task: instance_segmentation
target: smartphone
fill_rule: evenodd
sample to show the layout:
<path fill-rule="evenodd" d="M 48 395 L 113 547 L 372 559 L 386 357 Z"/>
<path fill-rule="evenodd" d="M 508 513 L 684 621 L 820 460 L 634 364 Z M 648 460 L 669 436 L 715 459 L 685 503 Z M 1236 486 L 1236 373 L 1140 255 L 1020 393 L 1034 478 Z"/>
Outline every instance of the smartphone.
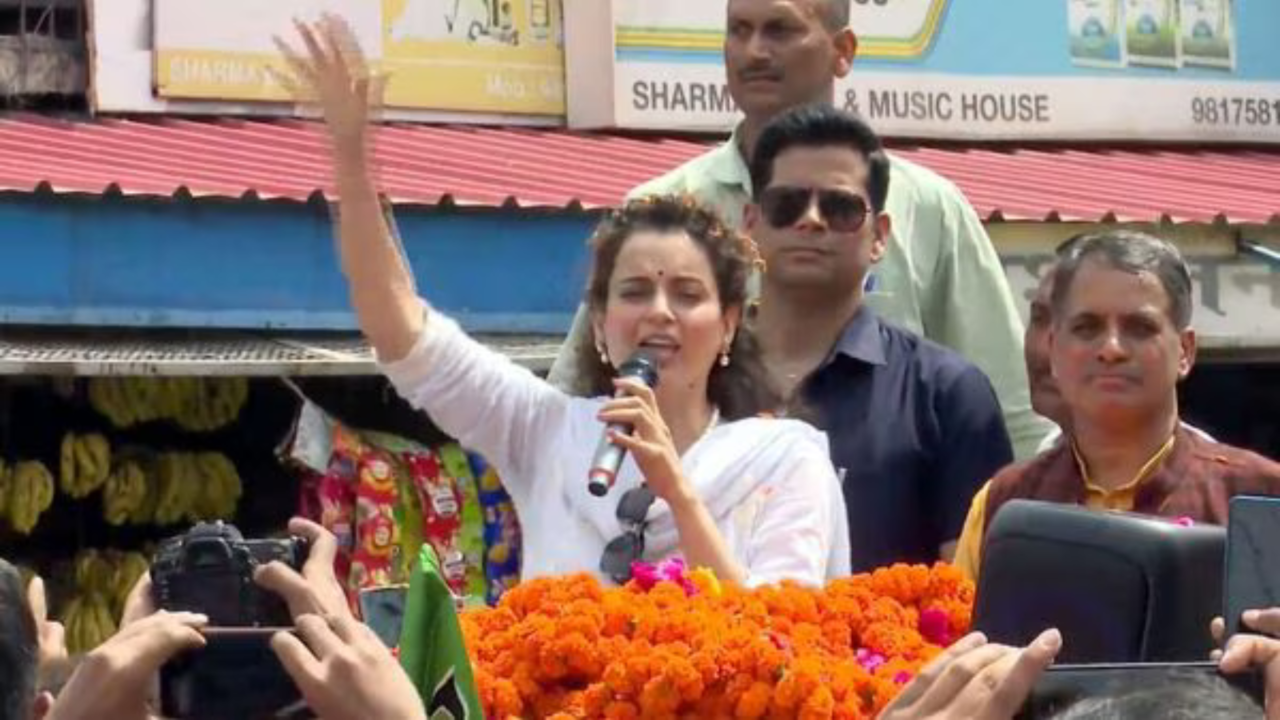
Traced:
<path fill-rule="evenodd" d="M 1221 675 L 1215 662 L 1196 662 L 1192 663 L 1157 663 L 1057 665 L 1050 667 L 1037 681 L 1027 701 L 1014 720 L 1032 720 L 1055 716 L 1081 699 L 1122 693 L 1139 688 L 1150 688 L 1177 682 L 1181 678 L 1197 675 L 1217 675 L 1258 702 L 1261 708 L 1265 698 L 1265 684 L 1261 673 L 1253 670 L 1235 675 Z"/>
<path fill-rule="evenodd" d="M 407 591 L 407 585 L 398 585 L 363 589 L 359 593 L 359 604 L 362 617 L 366 625 L 370 627 L 388 648 L 396 648 L 399 644 L 404 615 Z"/>
<path fill-rule="evenodd" d="M 1228 521 L 1223 606 L 1227 640 L 1241 630 L 1241 616 L 1247 610 L 1280 607 L 1280 498 L 1247 496 L 1237 496 L 1230 500 Z"/>
<path fill-rule="evenodd" d="M 162 716 L 178 720 L 259 720 L 283 718 L 315 718 L 270 646 L 271 636 L 280 631 L 293 632 L 292 628 L 208 628 L 203 631 L 206 647 L 179 655 L 160 669 L 160 695 Z"/>

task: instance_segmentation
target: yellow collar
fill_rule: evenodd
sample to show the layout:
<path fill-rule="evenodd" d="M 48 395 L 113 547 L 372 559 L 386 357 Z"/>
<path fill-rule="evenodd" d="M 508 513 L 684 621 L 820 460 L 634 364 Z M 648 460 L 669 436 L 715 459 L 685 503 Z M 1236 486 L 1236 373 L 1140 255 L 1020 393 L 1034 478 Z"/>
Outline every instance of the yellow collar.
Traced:
<path fill-rule="evenodd" d="M 1111 490 L 1107 490 L 1095 484 L 1091 478 L 1085 460 L 1081 454 L 1076 443 L 1072 439 L 1071 448 L 1078 468 L 1087 490 L 1105 495 L 1114 494 L 1132 490 L 1152 475 L 1159 464 L 1171 451 L 1175 443 L 1176 434 L 1174 434 L 1145 462 L 1136 475 L 1130 482 L 1122 486 Z"/>

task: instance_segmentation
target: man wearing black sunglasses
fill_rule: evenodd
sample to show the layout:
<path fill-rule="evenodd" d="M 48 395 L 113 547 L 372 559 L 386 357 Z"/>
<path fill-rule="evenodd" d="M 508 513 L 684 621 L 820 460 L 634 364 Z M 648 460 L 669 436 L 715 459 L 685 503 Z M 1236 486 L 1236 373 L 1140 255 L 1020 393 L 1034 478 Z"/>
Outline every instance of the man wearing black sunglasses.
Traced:
<path fill-rule="evenodd" d="M 889 168 L 894 190 L 885 198 L 885 208 L 894 218 L 881 261 L 869 276 L 866 303 L 888 320 L 954 349 L 977 364 L 994 382 L 1019 457 L 1031 457 L 1053 426 L 1032 411 L 1022 352 L 1022 324 L 1002 266 L 977 214 L 954 185 L 923 167 L 890 154 Z M 744 117 L 727 142 L 632 191 L 631 197 L 688 192 L 718 210 L 730 223 L 741 228 L 743 210 L 753 194 L 748 164 L 761 131 L 771 119 L 792 107 L 833 100 L 836 80 L 851 72 L 859 41 L 850 26 L 851 0 L 718 0 L 726 6 L 724 61 L 729 93 Z M 572 353 L 589 327 L 582 309 L 551 371 L 549 380 L 562 387 L 571 387 L 577 374 Z"/>
<path fill-rule="evenodd" d="M 759 189 L 756 201 L 747 206 L 745 222 L 767 265 L 754 325 L 775 382 L 810 413 L 829 436 L 834 464 L 843 470 L 854 572 L 902 561 L 917 562 L 950 559 L 972 497 L 988 478 L 1012 461 L 1013 454 L 993 388 L 983 372 L 956 353 L 884 321 L 864 302 L 866 278 L 884 255 L 894 218 L 884 210 L 890 183 L 889 162 L 875 133 L 862 121 L 822 103 L 785 112 L 763 129 L 750 166 L 752 185 Z"/>

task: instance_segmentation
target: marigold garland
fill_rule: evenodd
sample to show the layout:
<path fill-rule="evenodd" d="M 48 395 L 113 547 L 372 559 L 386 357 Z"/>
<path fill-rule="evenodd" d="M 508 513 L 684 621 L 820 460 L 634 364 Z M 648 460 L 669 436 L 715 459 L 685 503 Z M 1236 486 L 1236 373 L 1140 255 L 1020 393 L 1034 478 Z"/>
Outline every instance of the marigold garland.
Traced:
<path fill-rule="evenodd" d="M 497 607 L 466 612 L 460 617 L 487 718 L 805 718 L 873 718 L 928 660 L 969 628 L 974 587 L 954 566 L 941 564 L 932 567 L 899 565 L 835 581 L 820 591 L 788 584 L 749 591 L 717 583 L 712 575 L 698 570 L 680 578 L 656 580 L 648 589 L 635 580 L 624 588 L 605 589 L 589 575 L 532 580 L 507 591 Z"/>

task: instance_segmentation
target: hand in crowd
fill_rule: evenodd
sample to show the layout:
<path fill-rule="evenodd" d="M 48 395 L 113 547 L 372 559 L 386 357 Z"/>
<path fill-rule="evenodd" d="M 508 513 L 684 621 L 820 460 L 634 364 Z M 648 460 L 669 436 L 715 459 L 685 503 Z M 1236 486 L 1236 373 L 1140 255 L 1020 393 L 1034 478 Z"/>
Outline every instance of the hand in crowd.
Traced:
<path fill-rule="evenodd" d="M 1013 717 L 1024 704 L 1039 677 L 1052 663 L 1062 645 L 1061 635 L 1055 630 L 1047 630 L 1024 649 L 989 643 L 981 633 L 970 634 L 943 652 L 923 669 L 920 673 L 880 715 L 878 720 L 1006 720 Z"/>
<path fill-rule="evenodd" d="M 313 711 L 324 720 L 363 720 L 369 718 L 392 720 L 426 720 L 426 712 L 419 694 L 396 660 L 369 627 L 350 616 L 326 616 L 303 614 L 295 618 L 296 634 L 280 632 L 272 640 L 272 647 Z"/>
<path fill-rule="evenodd" d="M 1245 612 L 1242 617 L 1242 628 L 1276 638 L 1280 638 L 1280 607 L 1265 609 L 1252 609 Z M 1225 640 L 1225 625 L 1224 620 L 1220 617 L 1213 620 L 1211 626 L 1211 632 L 1216 645 L 1222 645 Z"/>
<path fill-rule="evenodd" d="M 426 717 L 422 699 L 394 657 L 369 627 L 354 618 L 333 569 L 337 539 L 320 525 L 296 518 L 289 526 L 291 532 L 310 541 L 310 552 L 301 574 L 281 563 L 272 563 L 259 571 L 256 581 L 284 598 L 294 618 L 297 635 L 281 632 L 272 638 L 272 647 L 313 711 L 324 720 L 359 720 L 367 718 L 418 720 Z"/>
<path fill-rule="evenodd" d="M 1253 634 L 1238 634 L 1230 640 L 1219 662 L 1219 669 L 1225 674 L 1233 674 L 1245 672 L 1251 669 L 1260 670 L 1263 674 L 1265 686 L 1266 710 L 1266 720 L 1280 720 L 1280 640 Z"/>
<path fill-rule="evenodd" d="M 346 595 L 334 572 L 334 564 L 338 551 L 338 542 L 334 535 L 319 524 L 300 518 L 293 518 L 287 527 L 292 535 L 305 539 L 309 543 L 308 555 L 300 574 L 282 562 L 273 562 L 261 568 L 254 579 L 260 586 L 282 597 L 288 605 L 291 615 L 295 617 L 306 614 L 352 617 Z"/>
<path fill-rule="evenodd" d="M 161 611 L 137 620 L 125 626 L 114 636 L 85 657 L 59 695 L 46 720 L 86 720 L 92 718 L 111 718 L 115 720 L 144 720 L 149 717 L 149 699 L 154 680 L 162 665 L 181 652 L 203 647 L 205 640 L 199 631 L 208 621 L 203 615 L 188 613 L 170 613 Z"/>
<path fill-rule="evenodd" d="M 272 647 L 313 711 L 323 720 L 353 720 L 365 718 L 425 720 L 423 703 L 407 675 L 372 630 L 354 618 L 333 569 L 337 539 L 318 524 L 298 518 L 289 523 L 289 532 L 309 540 L 309 553 L 301 572 L 279 562 L 260 568 L 254 580 L 263 587 L 282 596 L 295 620 L 296 634 L 281 632 L 272 638 Z M 208 622 L 202 614 L 157 612 L 151 598 L 150 576 L 142 575 L 126 602 L 120 632 L 86 657 L 62 691 L 47 718 L 70 720 L 107 717 L 134 720 L 148 718 L 156 677 L 162 665 L 181 652 L 202 647 L 205 641 L 199 630 Z M 52 627 L 47 635 L 53 640 L 61 635 Z"/>
<path fill-rule="evenodd" d="M 39 650 L 38 662 L 42 675 L 51 667 L 66 662 L 69 656 L 65 641 L 65 629 L 62 623 L 49 620 L 45 586 L 41 577 L 37 576 L 31 580 L 27 590 L 27 599 L 36 625 Z"/>

